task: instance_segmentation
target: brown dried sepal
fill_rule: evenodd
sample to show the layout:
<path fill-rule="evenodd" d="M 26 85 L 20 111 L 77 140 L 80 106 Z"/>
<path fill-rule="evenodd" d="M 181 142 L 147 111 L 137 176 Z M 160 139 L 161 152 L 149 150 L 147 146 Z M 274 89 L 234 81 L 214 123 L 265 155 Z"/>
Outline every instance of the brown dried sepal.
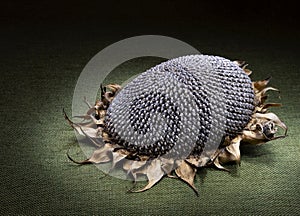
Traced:
<path fill-rule="evenodd" d="M 240 149 L 239 149 L 242 138 L 241 136 L 236 136 L 235 138 L 231 140 L 229 145 L 224 148 L 222 148 L 218 156 L 217 161 L 214 162 L 224 164 L 230 162 L 240 163 Z M 221 164 L 214 164 L 219 168 L 223 168 L 219 165 Z"/>
<path fill-rule="evenodd" d="M 195 192 L 198 196 L 198 192 L 194 184 L 194 180 L 197 170 L 198 169 L 194 166 L 190 164 L 184 160 L 182 161 L 181 161 L 179 165 L 175 170 L 176 175 L 182 180 L 188 184 Z"/>

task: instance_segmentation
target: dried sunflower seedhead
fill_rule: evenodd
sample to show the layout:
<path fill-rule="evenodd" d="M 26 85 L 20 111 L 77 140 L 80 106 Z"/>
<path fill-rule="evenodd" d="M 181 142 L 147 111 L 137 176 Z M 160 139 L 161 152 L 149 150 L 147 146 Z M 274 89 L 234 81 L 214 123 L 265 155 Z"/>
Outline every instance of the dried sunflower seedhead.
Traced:
<path fill-rule="evenodd" d="M 131 192 L 141 192 L 149 189 L 165 176 L 182 179 L 197 193 L 194 181 L 197 169 L 212 165 L 219 169 L 226 170 L 223 165 L 229 162 L 240 162 L 240 145 L 247 143 L 256 145 L 287 136 L 287 126 L 273 113 L 268 111 L 268 108 L 281 106 L 276 103 L 265 103 L 267 98 L 266 92 L 270 90 L 277 91 L 279 90 L 267 86 L 270 79 L 252 82 L 249 77 L 251 73 L 244 61 L 231 61 L 221 57 L 201 55 L 192 55 L 169 60 L 148 70 L 126 85 L 123 89 L 118 84 L 110 84 L 106 86 L 100 86 L 100 98 L 93 107 L 84 99 L 89 108 L 86 114 L 76 117 L 84 120 L 80 123 L 76 123 L 70 120 L 64 111 L 65 117 L 69 124 L 80 134 L 86 137 L 97 147 L 91 157 L 83 161 L 75 163 L 83 164 L 92 163 L 98 164 L 111 162 L 112 168 L 121 167 L 136 182 L 139 175 L 145 175 L 149 183 L 142 189 L 132 189 Z M 276 136 L 278 126 L 284 130 L 284 135 Z M 194 145 L 188 145 L 192 140 Z M 181 156 L 183 152 L 188 154 Z"/>

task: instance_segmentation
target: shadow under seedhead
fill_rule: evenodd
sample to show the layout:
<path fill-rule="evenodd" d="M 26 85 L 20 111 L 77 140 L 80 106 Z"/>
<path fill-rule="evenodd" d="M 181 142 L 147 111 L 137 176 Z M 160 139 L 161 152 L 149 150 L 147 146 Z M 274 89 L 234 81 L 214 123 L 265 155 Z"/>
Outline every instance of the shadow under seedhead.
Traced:
<path fill-rule="evenodd" d="M 248 144 L 243 144 L 240 146 L 241 160 L 244 161 L 254 162 L 255 159 L 255 163 L 259 163 L 270 164 L 274 162 L 274 153 L 271 151 L 270 146 L 266 145 L 258 145 L 260 146 L 255 145 L 255 146 Z"/>

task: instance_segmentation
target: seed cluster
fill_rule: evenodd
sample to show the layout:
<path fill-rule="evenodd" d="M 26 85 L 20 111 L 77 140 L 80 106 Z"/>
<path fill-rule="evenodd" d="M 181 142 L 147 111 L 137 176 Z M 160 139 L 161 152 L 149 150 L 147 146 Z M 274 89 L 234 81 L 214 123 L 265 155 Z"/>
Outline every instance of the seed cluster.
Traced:
<path fill-rule="evenodd" d="M 169 60 L 154 67 L 141 74 L 122 89 L 114 99 L 108 109 L 105 121 L 107 130 L 119 145 L 123 146 L 128 150 L 152 157 L 168 154 L 177 156 L 200 155 L 205 148 L 218 147 L 224 136 L 234 137 L 237 133 L 241 132 L 250 120 L 254 109 L 254 95 L 251 81 L 247 75 L 236 63 L 221 57 L 202 55 L 189 55 Z"/>

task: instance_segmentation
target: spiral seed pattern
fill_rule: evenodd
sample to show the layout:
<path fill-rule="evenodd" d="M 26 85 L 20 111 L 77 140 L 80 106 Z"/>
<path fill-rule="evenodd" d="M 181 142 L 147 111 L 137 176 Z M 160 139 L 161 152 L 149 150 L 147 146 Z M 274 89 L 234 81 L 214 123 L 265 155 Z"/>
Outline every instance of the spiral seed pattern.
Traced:
<path fill-rule="evenodd" d="M 171 153 L 175 155 L 201 155 L 204 149 L 219 145 L 222 137 L 227 136 L 234 137 L 245 127 L 250 120 L 254 109 L 254 94 L 251 81 L 244 71 L 235 63 L 222 57 L 203 55 L 190 55 L 168 60 L 148 70 L 141 74 L 123 88 L 114 99 L 107 111 L 106 120 L 106 129 L 116 142 L 127 149 L 142 155 L 154 157 Z"/>

